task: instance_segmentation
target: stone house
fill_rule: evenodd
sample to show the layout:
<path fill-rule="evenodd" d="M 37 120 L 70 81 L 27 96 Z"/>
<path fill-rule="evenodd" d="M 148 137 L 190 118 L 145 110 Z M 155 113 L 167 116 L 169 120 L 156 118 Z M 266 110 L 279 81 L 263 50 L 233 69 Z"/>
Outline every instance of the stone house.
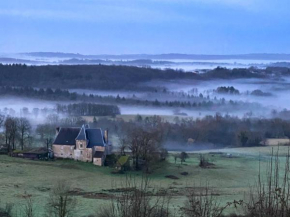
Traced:
<path fill-rule="evenodd" d="M 74 127 L 66 128 L 57 128 L 57 134 L 52 146 L 52 149 L 56 158 L 67 158 L 81 161 L 86 162 L 91 162 L 99 166 L 103 166 L 107 154 L 111 154 L 112 145 L 108 141 L 108 130 L 102 131 L 102 129 L 91 129 L 88 125 L 84 125 L 80 128 L 72 128 Z"/>

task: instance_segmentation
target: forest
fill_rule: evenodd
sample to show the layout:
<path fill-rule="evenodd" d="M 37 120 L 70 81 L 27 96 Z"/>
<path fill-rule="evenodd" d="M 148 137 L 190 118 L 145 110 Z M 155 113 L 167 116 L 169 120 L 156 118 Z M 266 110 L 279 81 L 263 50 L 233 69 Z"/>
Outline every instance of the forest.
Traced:
<path fill-rule="evenodd" d="M 246 69 L 229 69 L 218 67 L 205 73 L 200 74 L 169 69 L 165 70 L 154 69 L 146 67 L 121 66 L 109 65 L 57 65 L 35 66 L 29 66 L 20 64 L 4 65 L 0 64 L 0 86 L 14 86 L 31 87 L 54 88 L 66 89 L 75 88 L 109 90 L 113 89 L 116 90 L 120 89 L 135 90 L 149 90 L 151 88 L 137 85 L 141 83 L 156 80 L 187 79 L 201 80 L 216 79 L 263 78 L 274 75 L 290 75 L 290 70 L 287 68 L 278 68 L 264 69 L 266 70 L 252 68 Z"/>

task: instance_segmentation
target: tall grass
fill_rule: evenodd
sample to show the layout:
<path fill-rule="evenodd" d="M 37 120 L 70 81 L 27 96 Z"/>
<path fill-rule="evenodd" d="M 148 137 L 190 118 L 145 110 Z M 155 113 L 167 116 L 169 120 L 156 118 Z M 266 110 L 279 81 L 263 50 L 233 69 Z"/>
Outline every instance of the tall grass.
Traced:
<path fill-rule="evenodd" d="M 150 190 L 150 181 L 148 176 L 143 176 L 139 183 L 136 182 L 136 180 L 130 177 L 126 178 L 125 184 L 123 185 L 121 193 L 115 195 L 116 199 L 112 199 L 111 203 L 107 206 L 100 209 L 96 215 L 98 217 L 146 217 L 168 217 L 172 216 L 169 211 L 170 197 L 167 193 L 163 191 L 162 194 L 158 194 L 157 189 Z"/>
<path fill-rule="evenodd" d="M 246 216 L 255 217 L 286 217 L 290 216 L 290 193 L 289 189 L 290 185 L 289 178 L 289 148 L 288 153 L 285 158 L 285 163 L 284 168 L 280 163 L 280 159 L 278 154 L 279 148 L 275 155 L 272 148 L 272 154 L 266 170 L 266 181 L 262 181 L 262 176 L 261 167 L 259 166 L 258 182 L 255 187 L 251 187 L 247 202 L 243 202 L 244 207 Z"/>

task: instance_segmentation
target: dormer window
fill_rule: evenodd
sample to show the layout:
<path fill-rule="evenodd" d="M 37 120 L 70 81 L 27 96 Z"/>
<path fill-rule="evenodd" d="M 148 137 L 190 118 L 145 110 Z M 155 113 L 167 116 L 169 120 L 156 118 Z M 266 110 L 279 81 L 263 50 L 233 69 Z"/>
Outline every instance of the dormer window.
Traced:
<path fill-rule="evenodd" d="M 80 147 L 81 148 L 83 148 L 83 144 L 81 142 Z"/>

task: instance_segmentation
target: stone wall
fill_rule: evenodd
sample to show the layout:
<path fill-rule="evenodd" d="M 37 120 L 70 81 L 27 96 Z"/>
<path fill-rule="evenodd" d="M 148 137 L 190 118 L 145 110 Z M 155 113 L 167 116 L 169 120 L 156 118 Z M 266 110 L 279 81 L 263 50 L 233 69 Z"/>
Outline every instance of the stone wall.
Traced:
<path fill-rule="evenodd" d="M 104 156 L 101 158 L 93 158 L 93 164 L 99 166 L 103 166 L 105 157 Z"/>
<path fill-rule="evenodd" d="M 85 162 L 92 162 L 93 158 L 92 159 L 93 153 L 91 148 L 86 148 L 87 146 L 87 141 L 85 140 L 76 140 L 76 149 L 74 151 L 74 159 L 77 160 Z"/>
<path fill-rule="evenodd" d="M 74 152 L 74 159 L 77 160 L 85 162 L 92 162 L 92 155 L 93 157 L 92 149 L 90 148 L 86 148 L 84 149 L 75 149 Z"/>
<path fill-rule="evenodd" d="M 87 141 L 85 140 L 76 140 L 76 149 L 83 150 L 87 147 Z"/>
<path fill-rule="evenodd" d="M 66 158 L 73 159 L 74 157 L 74 146 L 68 145 L 53 145 L 52 147 L 54 154 L 55 157 L 58 158 Z"/>
<path fill-rule="evenodd" d="M 96 165 L 101 166 L 103 166 L 104 162 L 107 152 L 108 152 L 107 147 L 97 146 L 93 148 L 86 148 L 87 144 L 87 141 L 83 140 L 77 140 L 76 142 L 76 146 L 70 145 L 53 145 L 52 147 L 54 154 L 55 158 L 65 158 L 77 160 L 85 162 L 92 162 Z M 94 155 L 96 151 L 100 151 L 104 152 L 104 154 L 102 158 L 93 158 Z"/>

